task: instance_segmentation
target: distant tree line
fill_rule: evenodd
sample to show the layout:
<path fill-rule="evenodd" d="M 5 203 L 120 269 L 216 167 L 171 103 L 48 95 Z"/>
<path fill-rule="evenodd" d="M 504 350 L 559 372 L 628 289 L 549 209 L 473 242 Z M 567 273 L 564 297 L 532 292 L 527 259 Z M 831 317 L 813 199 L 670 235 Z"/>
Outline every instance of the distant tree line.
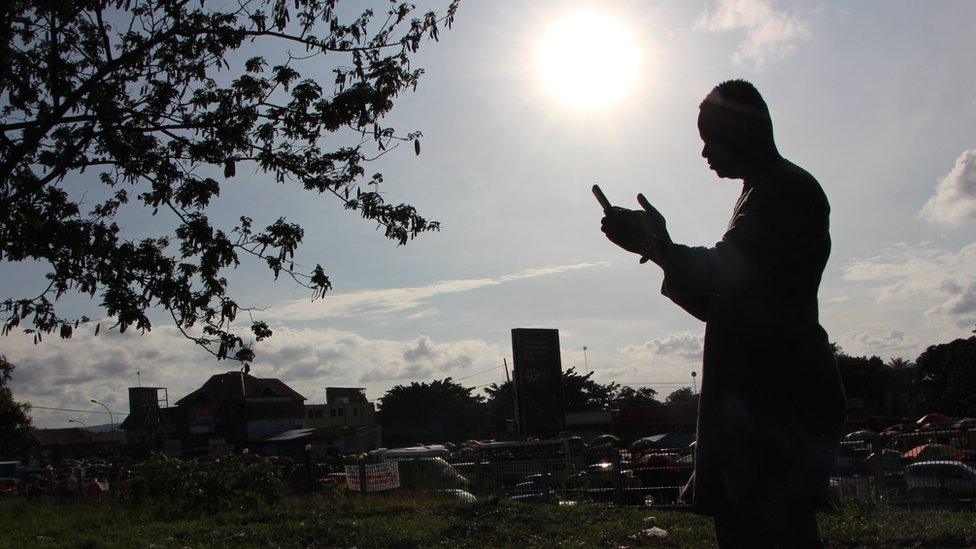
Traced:
<path fill-rule="evenodd" d="M 835 344 L 835 352 L 848 397 L 863 400 L 863 414 L 868 417 L 913 418 L 935 412 L 954 417 L 976 417 L 976 336 L 928 347 L 913 361 L 902 358 L 892 358 L 886 362 L 877 356 L 850 356 Z M 507 438 L 512 436 L 513 407 L 512 382 L 490 384 L 479 394 L 474 387 L 466 387 L 450 378 L 442 380 L 394 386 L 380 400 L 379 416 L 386 446 L 393 446 L 487 438 Z M 632 387 L 615 383 L 601 383 L 593 379 L 594 371 L 582 373 L 571 367 L 563 372 L 563 391 L 566 412 L 577 412 L 661 405 L 657 391 L 649 387 Z M 696 403 L 698 397 L 689 387 L 676 389 L 664 399 L 664 404 Z"/>
<path fill-rule="evenodd" d="M 863 398 L 865 416 L 914 417 L 936 412 L 953 417 L 976 417 L 976 336 L 928 347 L 913 362 L 902 358 L 892 358 L 886 362 L 876 356 L 849 356 L 838 346 L 834 347 L 848 398 Z"/>
<path fill-rule="evenodd" d="M 477 394 L 474 388 L 465 387 L 450 378 L 429 382 L 417 382 L 393 387 L 380 400 L 379 420 L 383 428 L 384 443 L 387 447 L 449 441 L 457 442 L 472 439 L 510 437 L 513 414 L 513 387 L 511 382 L 494 383 L 484 388 L 484 395 Z M 563 372 L 562 379 L 566 412 L 580 412 L 619 408 L 660 405 L 657 391 L 649 387 L 632 387 L 615 383 L 601 383 L 593 379 L 594 372 L 581 373 L 572 367 Z M 664 402 L 670 404 L 696 402 L 697 397 L 690 388 L 681 388 L 668 395 Z"/>

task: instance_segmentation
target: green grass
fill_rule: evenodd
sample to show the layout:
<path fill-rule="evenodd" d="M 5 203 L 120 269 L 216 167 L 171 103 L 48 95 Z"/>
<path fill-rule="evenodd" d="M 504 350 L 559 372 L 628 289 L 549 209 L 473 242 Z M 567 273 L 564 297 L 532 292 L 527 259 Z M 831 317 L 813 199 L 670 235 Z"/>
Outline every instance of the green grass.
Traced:
<path fill-rule="evenodd" d="M 587 506 L 566 507 L 505 503 L 459 504 L 429 497 L 390 496 L 376 495 L 368 498 L 290 499 L 271 510 L 251 512 L 236 511 L 210 516 L 181 516 L 159 506 L 133 507 L 94 502 L 57 504 L 8 499 L 0 503 L 0 547 L 229 547 L 252 546 L 311 547 L 419 547 L 434 546 L 465 547 L 620 546 L 714 547 L 711 520 L 688 513 L 641 509 L 609 509 Z M 823 534 L 836 547 L 883 546 L 976 547 L 976 513 L 850 506 L 835 514 L 821 516 Z M 655 525 L 668 531 L 666 539 L 648 539 L 638 533 Z"/>

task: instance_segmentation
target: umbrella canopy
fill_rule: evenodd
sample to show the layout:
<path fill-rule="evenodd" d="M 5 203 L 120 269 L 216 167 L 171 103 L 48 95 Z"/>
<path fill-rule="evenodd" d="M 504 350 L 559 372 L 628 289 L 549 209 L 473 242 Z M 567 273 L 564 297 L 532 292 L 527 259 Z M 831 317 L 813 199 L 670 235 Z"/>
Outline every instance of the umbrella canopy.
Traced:
<path fill-rule="evenodd" d="M 926 415 L 919 419 L 916 423 L 923 426 L 934 425 L 944 425 L 950 422 L 949 418 L 942 414 L 936 413 Z"/>
<path fill-rule="evenodd" d="M 914 461 L 940 460 L 962 460 L 963 455 L 955 449 L 945 444 L 935 444 L 931 443 L 918 446 L 902 454 L 902 457 Z"/>
<path fill-rule="evenodd" d="M 880 436 L 876 433 L 868 429 L 864 429 L 847 434 L 844 438 L 844 440 L 849 441 L 864 441 L 868 442 L 880 440 Z"/>
<path fill-rule="evenodd" d="M 638 451 L 652 449 L 656 448 L 658 442 L 662 435 L 658 435 L 654 437 L 645 437 L 637 440 L 632 443 L 629 448 L 630 451 Z"/>
<path fill-rule="evenodd" d="M 619 438 L 611 434 L 605 434 L 595 437 L 590 443 L 590 448 L 609 447 L 618 447 L 620 440 Z"/>
<path fill-rule="evenodd" d="M 954 424 L 954 427 L 958 429 L 971 429 L 976 428 L 976 418 L 967 418 L 960 420 Z"/>

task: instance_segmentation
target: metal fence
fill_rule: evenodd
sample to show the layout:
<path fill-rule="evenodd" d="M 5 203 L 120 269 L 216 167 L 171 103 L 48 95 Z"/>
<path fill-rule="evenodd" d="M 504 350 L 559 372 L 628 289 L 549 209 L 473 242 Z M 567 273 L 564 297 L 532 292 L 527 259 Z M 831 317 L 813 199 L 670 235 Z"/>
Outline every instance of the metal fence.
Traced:
<path fill-rule="evenodd" d="M 831 487 L 836 498 L 840 501 L 888 500 L 889 502 L 914 504 L 945 503 L 972 505 L 976 498 L 976 430 L 943 429 L 939 430 L 925 429 L 882 437 L 868 433 L 858 439 L 841 442 L 835 476 L 831 481 Z"/>
<path fill-rule="evenodd" d="M 492 458 L 484 453 L 449 458 L 413 458 L 396 460 L 402 490 L 451 493 L 464 498 L 501 498 L 522 501 L 570 504 L 585 502 L 601 505 L 688 508 L 680 495 L 694 468 L 694 454 L 689 448 L 661 448 L 639 451 L 588 448 L 566 453 L 533 453 L 533 447 L 529 447 Z M 884 500 L 896 504 L 949 504 L 969 506 L 976 504 L 976 430 L 925 430 L 891 436 L 844 441 L 841 445 L 834 474 L 830 481 L 830 493 L 835 503 Z"/>
<path fill-rule="evenodd" d="M 283 483 L 292 494 L 328 491 L 365 494 L 395 490 L 403 492 L 440 494 L 462 501 L 491 498 L 570 505 L 583 502 L 600 505 L 687 508 L 680 495 L 694 468 L 694 455 L 690 448 L 657 448 L 635 451 L 610 448 L 593 448 L 538 444 L 505 443 L 500 451 L 473 450 L 436 457 L 401 457 L 389 460 L 380 455 L 338 463 L 290 463 L 278 467 Z M 841 443 L 834 475 L 829 484 L 835 502 L 884 500 L 896 504 L 920 505 L 941 504 L 976 506 L 976 430 L 945 430 L 920 430 L 881 438 L 870 434 Z M 0 486 L 1 493 L 13 495 L 83 498 L 125 498 L 130 478 L 138 469 L 102 463 L 21 471 L 16 479 L 0 479 L 12 483 Z"/>

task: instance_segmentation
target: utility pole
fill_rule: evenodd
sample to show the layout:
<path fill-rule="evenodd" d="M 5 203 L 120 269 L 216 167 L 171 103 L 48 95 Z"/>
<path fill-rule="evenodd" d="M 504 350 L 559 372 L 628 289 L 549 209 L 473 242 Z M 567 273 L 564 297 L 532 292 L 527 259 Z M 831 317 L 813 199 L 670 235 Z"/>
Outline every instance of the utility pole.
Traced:
<path fill-rule="evenodd" d="M 522 429 L 519 411 L 519 405 L 516 384 L 509 377 L 509 372 L 507 364 L 507 359 L 503 358 L 503 364 L 505 369 L 507 382 L 508 381 L 512 396 L 513 404 L 513 410 L 515 422 L 516 434 L 517 439 L 521 439 Z"/>
<path fill-rule="evenodd" d="M 585 369 L 588 372 L 587 350 L 587 346 L 583 346 L 584 359 L 584 363 Z"/>

